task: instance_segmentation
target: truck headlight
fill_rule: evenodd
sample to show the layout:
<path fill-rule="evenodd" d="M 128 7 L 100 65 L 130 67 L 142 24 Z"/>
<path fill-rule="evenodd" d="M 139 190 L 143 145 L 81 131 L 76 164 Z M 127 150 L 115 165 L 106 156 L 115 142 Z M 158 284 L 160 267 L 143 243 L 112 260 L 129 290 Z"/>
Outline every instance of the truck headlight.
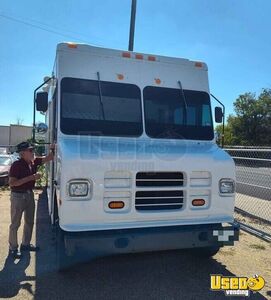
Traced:
<path fill-rule="evenodd" d="M 87 197 L 90 193 L 90 182 L 86 180 L 87 181 L 81 180 L 73 180 L 68 183 L 68 193 L 70 197 Z"/>
<path fill-rule="evenodd" d="M 229 194 L 233 194 L 235 191 L 235 183 L 233 179 L 226 178 L 222 178 L 219 182 L 219 188 L 220 194 L 226 195 Z"/>

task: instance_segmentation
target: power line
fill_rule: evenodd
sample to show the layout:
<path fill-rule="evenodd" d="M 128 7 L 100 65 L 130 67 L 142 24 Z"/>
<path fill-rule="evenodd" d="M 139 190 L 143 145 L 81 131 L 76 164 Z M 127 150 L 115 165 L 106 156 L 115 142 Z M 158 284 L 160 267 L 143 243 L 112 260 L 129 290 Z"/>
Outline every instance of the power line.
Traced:
<path fill-rule="evenodd" d="M 89 42 L 80 38 L 67 34 L 61 32 L 56 30 L 52 29 L 45 28 L 39 25 L 34 24 L 27 21 L 21 20 L 14 17 L 13 17 L 0 13 L 0 17 L 19 23 L 38 29 L 54 34 L 61 36 L 71 38 L 69 39 L 77 40 L 84 43 L 89 43 Z M 49 25 L 47 25 L 44 23 L 43 23 L 45 26 L 49 27 Z M 40 23 L 42 24 L 41 22 L 38 23 Z"/>
<path fill-rule="evenodd" d="M 58 30 L 58 32 L 66 32 L 70 33 L 75 36 L 75 35 L 80 36 L 80 40 L 82 36 L 85 39 L 80 33 L 69 30 L 65 29 L 67 28 L 56 27 L 46 23 L 42 22 L 41 21 L 27 18 L 28 19 L 20 17 L 22 16 L 17 16 L 17 18 L 13 16 L 8 15 L 10 17 L 12 17 L 16 19 L 20 18 L 20 19 L 32 24 L 35 23 L 42 25 L 44 25 L 46 27 L 52 28 L 54 30 Z M 3 14 L 5 15 L 7 16 L 7 14 Z"/>

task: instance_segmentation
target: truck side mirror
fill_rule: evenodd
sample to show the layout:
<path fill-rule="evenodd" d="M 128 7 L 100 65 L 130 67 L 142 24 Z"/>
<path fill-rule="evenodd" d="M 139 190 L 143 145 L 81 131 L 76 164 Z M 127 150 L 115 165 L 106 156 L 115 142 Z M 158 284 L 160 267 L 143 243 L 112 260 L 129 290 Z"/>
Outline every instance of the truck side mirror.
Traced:
<path fill-rule="evenodd" d="M 223 117 L 223 112 L 221 107 L 215 107 L 215 122 L 218 123 L 222 123 Z"/>
<path fill-rule="evenodd" d="M 36 106 L 37 111 L 44 112 L 46 112 L 48 108 L 48 93 L 46 92 L 38 92 L 36 95 L 36 100 L 35 98 Z"/>
<path fill-rule="evenodd" d="M 48 126 L 44 123 L 38 123 L 35 127 L 36 132 L 40 134 L 45 134 L 48 130 Z"/>

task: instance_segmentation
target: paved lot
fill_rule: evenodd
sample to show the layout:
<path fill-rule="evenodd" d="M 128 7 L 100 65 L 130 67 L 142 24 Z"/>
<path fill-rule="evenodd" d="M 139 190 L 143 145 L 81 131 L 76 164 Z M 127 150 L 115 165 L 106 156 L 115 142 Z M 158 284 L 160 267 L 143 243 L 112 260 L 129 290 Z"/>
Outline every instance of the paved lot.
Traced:
<path fill-rule="evenodd" d="M 37 242 L 43 249 L 37 254 L 26 255 L 18 262 L 7 259 L 7 235 L 9 223 L 9 203 L 8 192 L 0 192 L 0 273 L 0 299 L 81 299 L 187 299 L 244 299 L 239 297 L 225 297 L 222 292 L 213 292 L 209 290 L 210 280 L 210 274 L 222 274 L 228 276 L 234 275 L 241 276 L 251 276 L 255 274 L 262 275 L 266 281 L 266 287 L 259 293 L 251 294 L 250 299 L 271 299 L 271 249 L 270 245 L 250 235 L 243 233 L 235 247 L 228 247 L 223 249 L 213 259 L 205 260 L 193 257 L 186 252 L 180 251 L 131 255 L 101 258 L 94 261 L 73 267 L 70 271 L 63 274 L 57 273 L 55 269 L 55 259 L 53 235 L 50 228 L 46 211 L 46 198 L 41 198 L 37 203 L 37 218 L 33 243 Z"/>
<path fill-rule="evenodd" d="M 261 199 L 271 200 L 271 168 L 237 166 L 237 164 L 236 169 L 237 192 L 243 194 Z M 271 203 L 270 206 L 271 208 Z"/>
<path fill-rule="evenodd" d="M 270 168 L 258 167 L 248 167 L 236 165 L 236 169 L 238 180 L 238 181 L 252 184 L 270 188 L 270 184 L 271 170 Z"/>

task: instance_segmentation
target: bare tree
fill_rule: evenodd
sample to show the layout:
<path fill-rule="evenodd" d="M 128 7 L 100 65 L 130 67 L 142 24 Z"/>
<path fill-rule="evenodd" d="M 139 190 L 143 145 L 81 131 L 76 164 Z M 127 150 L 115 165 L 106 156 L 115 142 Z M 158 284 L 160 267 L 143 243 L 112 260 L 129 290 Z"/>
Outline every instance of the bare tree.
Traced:
<path fill-rule="evenodd" d="M 17 126 L 18 125 L 22 125 L 23 121 L 24 121 L 23 118 L 21 118 L 17 116 L 16 121 Z"/>

